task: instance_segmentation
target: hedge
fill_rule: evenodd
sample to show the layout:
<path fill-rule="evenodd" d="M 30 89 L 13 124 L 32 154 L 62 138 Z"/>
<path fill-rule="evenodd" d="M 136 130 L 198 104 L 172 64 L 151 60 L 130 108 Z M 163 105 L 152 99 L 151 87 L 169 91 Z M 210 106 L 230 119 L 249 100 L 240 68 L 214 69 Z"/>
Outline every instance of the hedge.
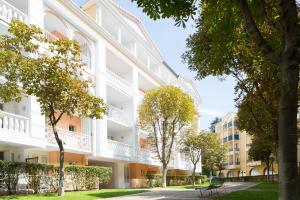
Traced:
<path fill-rule="evenodd" d="M 49 192 L 53 192 L 57 191 L 58 186 L 59 172 L 59 166 L 45 164 L 33 163 L 21 162 L 1 161 L 0 159 L 0 191 L 5 193 L 14 194 L 18 192 L 30 192 L 34 193 Z M 69 165 L 65 167 L 65 182 L 66 190 L 88 190 L 98 188 L 110 182 L 110 175 L 112 172 L 111 168 L 94 166 L 83 166 Z"/>
<path fill-rule="evenodd" d="M 192 184 L 192 176 L 190 175 L 167 175 L 167 185 L 170 186 L 183 185 Z M 162 185 L 162 174 L 147 174 L 147 178 L 148 180 L 147 182 L 149 187 L 161 187 Z M 200 184 L 200 183 L 208 181 L 207 180 L 207 176 L 205 175 L 196 174 L 195 177 L 195 182 Z"/>

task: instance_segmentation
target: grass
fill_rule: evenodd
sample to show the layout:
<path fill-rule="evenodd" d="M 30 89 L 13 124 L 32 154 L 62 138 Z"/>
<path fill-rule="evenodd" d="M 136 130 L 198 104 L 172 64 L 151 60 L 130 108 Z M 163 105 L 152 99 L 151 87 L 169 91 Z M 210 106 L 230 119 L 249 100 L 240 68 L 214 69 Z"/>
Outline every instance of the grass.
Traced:
<path fill-rule="evenodd" d="M 233 192 L 225 196 L 217 198 L 214 199 L 219 200 L 277 200 L 278 198 L 278 192 L 270 191 L 272 192 L 267 192 L 265 191 L 261 192 L 245 190 L 243 191 L 241 191 Z"/>
<path fill-rule="evenodd" d="M 240 191 L 234 192 L 231 193 L 222 197 L 215 198 L 215 200 L 261 200 L 277 200 L 278 198 L 278 182 L 271 182 L 269 183 L 261 183 L 247 190 Z"/>
<path fill-rule="evenodd" d="M 197 187 L 209 186 L 208 185 L 210 184 L 207 182 L 204 183 L 196 185 L 187 185 L 173 186 L 167 186 L 168 189 L 193 189 Z"/>
<path fill-rule="evenodd" d="M 66 195 L 63 197 L 58 197 L 57 194 L 52 193 L 48 194 L 32 195 L 16 195 L 4 196 L 0 196 L 0 200 L 13 200 L 11 199 L 18 200 L 92 200 L 105 198 L 116 197 L 134 194 L 141 193 L 149 191 L 150 190 L 144 190 L 124 189 L 104 189 L 102 190 L 81 191 L 73 192 L 66 192 Z"/>
<path fill-rule="evenodd" d="M 265 189 L 274 190 L 278 190 L 279 188 L 278 182 L 269 182 L 271 183 L 264 182 L 266 183 L 261 183 L 255 186 L 254 189 Z"/>

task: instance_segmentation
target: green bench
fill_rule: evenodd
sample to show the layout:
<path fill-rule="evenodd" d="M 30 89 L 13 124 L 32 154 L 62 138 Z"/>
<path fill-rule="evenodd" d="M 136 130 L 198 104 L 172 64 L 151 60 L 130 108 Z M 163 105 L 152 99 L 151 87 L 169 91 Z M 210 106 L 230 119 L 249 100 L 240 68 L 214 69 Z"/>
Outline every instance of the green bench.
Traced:
<path fill-rule="evenodd" d="M 222 193 L 226 193 L 226 189 L 224 184 L 224 180 L 222 178 L 214 177 L 213 177 L 210 182 L 209 186 L 203 187 L 199 187 L 195 188 L 195 190 L 199 190 L 200 194 L 199 198 L 206 198 L 207 196 L 211 197 L 214 196 L 214 193 L 218 195 L 219 195 L 221 189 L 222 191 L 223 189 Z M 204 191 L 207 191 L 207 195 L 206 196 Z"/>

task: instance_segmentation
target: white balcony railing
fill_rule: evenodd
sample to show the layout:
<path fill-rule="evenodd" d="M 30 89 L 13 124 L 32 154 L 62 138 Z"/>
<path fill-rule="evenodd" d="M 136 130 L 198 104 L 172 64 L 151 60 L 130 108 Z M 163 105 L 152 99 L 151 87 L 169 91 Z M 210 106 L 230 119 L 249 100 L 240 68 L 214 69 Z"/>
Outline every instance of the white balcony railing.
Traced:
<path fill-rule="evenodd" d="M 138 158 L 139 162 L 146 163 L 153 165 L 159 165 L 160 163 L 159 159 L 157 158 L 155 154 L 150 151 L 152 150 L 147 149 L 143 149 L 141 148 L 137 153 Z"/>
<path fill-rule="evenodd" d="M 66 147 L 74 148 L 83 150 L 88 151 L 92 150 L 91 149 L 91 136 L 85 133 L 80 133 L 66 130 L 62 129 L 58 129 L 58 133 L 59 137 L 63 142 Z M 51 144 L 57 144 L 53 131 L 49 128 L 49 130 L 47 133 L 47 142 Z"/>
<path fill-rule="evenodd" d="M 0 17 L 8 23 L 13 19 L 15 18 L 20 20 L 21 21 L 25 23 L 27 23 L 28 18 L 26 14 L 23 13 L 23 12 L 16 8 L 14 6 L 3 0 L 0 0 Z"/>
<path fill-rule="evenodd" d="M 127 125 L 129 124 L 128 113 L 124 112 L 124 110 L 118 108 L 111 105 L 109 105 L 108 108 L 108 118 L 115 121 L 120 122 Z"/>
<path fill-rule="evenodd" d="M 129 158 L 131 155 L 131 146 L 127 144 L 113 140 L 111 140 L 107 139 L 107 146 L 109 151 L 112 152 L 116 156 Z"/>
<path fill-rule="evenodd" d="M 111 81 L 119 87 L 124 88 L 129 92 L 130 91 L 131 91 L 132 86 L 129 82 L 118 75 L 107 68 L 106 71 L 107 73 L 107 77 L 109 81 Z"/>
<path fill-rule="evenodd" d="M 0 129 L 2 129 L 18 133 L 25 134 L 29 134 L 29 118 L 5 112 L 1 111 L 0 112 Z"/>

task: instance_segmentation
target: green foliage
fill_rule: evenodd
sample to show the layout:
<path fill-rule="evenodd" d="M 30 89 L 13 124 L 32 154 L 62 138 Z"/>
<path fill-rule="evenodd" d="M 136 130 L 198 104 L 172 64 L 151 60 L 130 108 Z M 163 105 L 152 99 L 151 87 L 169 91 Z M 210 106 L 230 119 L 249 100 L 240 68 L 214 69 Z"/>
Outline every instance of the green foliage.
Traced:
<path fill-rule="evenodd" d="M 256 161 L 262 161 L 266 163 L 268 169 L 269 168 L 270 170 L 270 157 L 272 153 L 273 151 L 274 153 L 274 144 L 267 138 L 259 137 L 261 138 L 254 138 L 254 140 L 252 140 L 251 146 L 248 153 L 251 158 Z"/>
<path fill-rule="evenodd" d="M 157 187 L 161 187 L 162 185 L 162 181 L 163 177 L 162 174 L 148 174 L 146 175 L 147 179 L 147 183 L 150 188 Z"/>
<path fill-rule="evenodd" d="M 105 185 L 109 183 L 110 181 L 110 175 L 112 172 L 111 168 L 100 167 L 90 166 L 85 166 L 69 165 L 68 167 L 67 165 L 65 170 L 69 177 L 70 184 L 72 185 L 74 191 L 75 190 L 91 189 L 94 188 L 98 184 L 100 189 L 101 185 Z"/>
<path fill-rule="evenodd" d="M 192 123 L 196 116 L 196 111 L 191 97 L 183 92 L 179 88 L 172 86 L 165 86 L 149 90 L 145 95 L 143 101 L 139 107 L 139 121 L 141 128 L 148 132 L 148 141 L 152 146 L 152 150 L 156 155 L 161 162 L 163 167 L 163 173 L 166 174 L 167 165 L 168 165 L 171 159 L 173 146 L 178 134 L 184 127 L 188 127 Z M 167 183 L 164 177 L 163 186 Z"/>
<path fill-rule="evenodd" d="M 192 98 L 186 94 L 182 92 L 179 88 L 171 86 L 166 86 L 150 90 L 146 93 L 142 103 L 139 107 L 139 121 L 141 127 L 149 132 L 149 141 L 154 148 L 153 149 L 157 154 L 158 158 L 164 162 L 168 163 L 170 159 L 171 154 L 171 150 L 174 140 L 174 139 L 182 128 L 189 125 L 192 122 L 196 115 L 196 112 L 194 107 Z M 162 135 L 158 138 L 158 134 Z M 164 153 L 165 157 L 162 157 Z M 157 148 L 155 147 L 160 146 Z"/>
<path fill-rule="evenodd" d="M 210 173 L 216 170 L 222 170 L 222 164 L 225 158 L 226 149 L 225 148 L 219 139 L 217 135 L 218 134 L 207 132 L 203 132 L 199 134 L 199 135 L 202 152 L 202 163 L 205 169 L 206 167 Z"/>
<path fill-rule="evenodd" d="M 1 35 L 0 40 L 0 62 L 1 68 L 0 75 L 6 79 L 6 82 L 0 85 L 0 91 L 4 91 L 0 93 L 0 99 L 6 102 L 12 100 L 19 99 L 22 93 L 36 96 L 41 107 L 42 113 L 48 116 L 58 113 L 67 114 L 71 116 L 76 115 L 92 118 L 101 118 L 104 113 L 106 113 L 106 108 L 103 100 L 90 94 L 91 92 L 92 83 L 88 80 L 83 80 L 84 66 L 80 59 L 80 48 L 76 41 L 66 39 L 48 40 L 44 35 L 41 29 L 34 25 L 27 25 L 17 20 L 12 20 L 9 29 L 10 35 Z M 52 115 L 53 122 L 58 123 Z"/>
<path fill-rule="evenodd" d="M 190 175 L 167 175 L 167 185 L 170 186 L 175 186 L 191 184 L 193 183 L 193 177 Z M 155 174 L 149 173 L 145 176 L 147 177 L 147 182 L 148 186 L 152 188 L 155 187 L 162 187 L 162 174 Z M 195 182 L 198 183 L 203 183 L 207 181 L 207 176 L 199 174 L 196 174 L 195 177 Z"/>
<path fill-rule="evenodd" d="M 0 67 L 1 65 L 0 76 L 5 77 L 5 82 L 0 84 L 0 100 L 6 102 L 14 100 L 19 101 L 21 98 L 22 94 L 35 96 L 41 108 L 41 112 L 49 119 L 48 124 L 52 127 L 54 135 L 60 151 L 64 152 L 63 142 L 59 137 L 56 126 L 63 115 L 74 116 L 78 116 L 84 118 L 101 118 L 106 112 L 106 106 L 103 100 L 93 95 L 94 91 L 92 82 L 86 76 L 85 67 L 80 58 L 80 47 L 76 41 L 65 39 L 58 39 L 56 40 L 48 39 L 40 28 L 34 25 L 27 25 L 18 20 L 14 19 L 11 22 L 8 30 L 10 34 L 0 36 Z M 59 191 L 60 196 L 64 194 L 63 188 L 64 176 L 64 159 L 63 152 L 60 155 L 60 168 Z"/>
<path fill-rule="evenodd" d="M 215 131 L 215 125 L 222 120 L 220 119 L 222 118 L 216 117 L 214 119 L 210 124 L 209 130 L 214 133 Z"/>
<path fill-rule="evenodd" d="M 28 186 L 27 187 L 31 189 L 36 193 L 40 193 L 42 188 L 45 193 L 45 189 L 45 188 L 49 188 L 46 191 L 56 191 L 58 182 L 59 168 L 58 166 L 43 164 L 36 163 L 18 162 L 4 161 L 0 161 L 0 179 L 4 180 L 5 187 L 10 193 L 16 193 L 17 184 L 21 177 L 25 180 Z M 112 172 L 112 168 L 93 166 L 84 166 L 68 165 L 65 169 L 68 180 L 67 185 L 74 190 L 88 190 L 96 188 L 109 183 L 111 181 L 110 176 Z"/>
<path fill-rule="evenodd" d="M 197 8 L 196 7 L 196 1 L 194 0 L 177 1 L 167 0 L 150 1 L 148 0 L 131 0 L 132 2 L 136 2 L 138 6 L 143 8 L 143 11 L 147 13 L 149 17 L 155 20 L 157 19 L 173 17 L 176 22 L 176 25 L 181 25 L 185 26 L 185 22 L 191 17 L 193 17 L 196 13 Z"/>
<path fill-rule="evenodd" d="M 187 155 L 188 155 L 191 162 L 196 166 L 196 164 L 200 161 L 201 157 L 201 149 L 205 148 L 206 147 L 204 143 L 203 139 L 200 134 L 196 131 L 196 127 L 190 127 L 185 133 L 184 131 L 183 137 L 181 141 L 181 151 Z"/>
<path fill-rule="evenodd" d="M 103 189 L 101 190 L 80 191 L 72 192 L 67 192 L 65 196 L 61 197 L 57 196 L 57 194 L 53 193 L 40 194 L 36 195 L 27 195 L 29 194 L 23 195 L 18 195 L 0 196 L 0 200 L 10 200 L 14 199 L 23 200 L 96 200 L 106 198 L 115 197 L 119 197 L 127 195 L 137 194 L 140 193 L 147 192 L 150 190 L 146 190 L 138 189 L 137 190 L 131 189 Z"/>

